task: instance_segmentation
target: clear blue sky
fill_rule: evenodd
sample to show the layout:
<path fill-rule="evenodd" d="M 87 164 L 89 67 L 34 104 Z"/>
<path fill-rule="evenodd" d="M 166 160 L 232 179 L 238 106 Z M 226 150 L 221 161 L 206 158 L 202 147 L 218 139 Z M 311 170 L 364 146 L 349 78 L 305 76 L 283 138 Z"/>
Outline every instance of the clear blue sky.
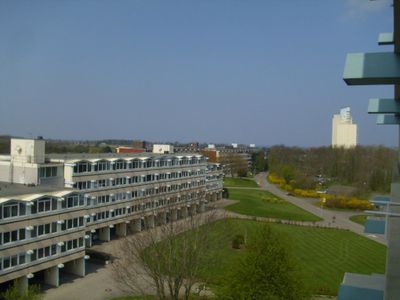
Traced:
<path fill-rule="evenodd" d="M 322 1 L 318 0 L 268 0 L 252 1 L 242 0 L 154 1 L 150 0 L 112 1 L 22 1 L 0 0 L 0 133 L 24 136 L 39 135 L 49 138 L 88 139 L 114 138 L 141 139 L 156 141 L 183 141 L 255 143 L 265 145 L 281 144 L 307 146 L 329 145 L 331 140 L 331 118 L 341 107 L 351 106 L 354 120 L 359 126 L 359 140 L 361 144 L 397 145 L 397 128 L 375 125 L 375 117 L 366 113 L 369 98 L 393 96 L 393 86 L 349 87 L 342 80 L 346 52 L 392 51 L 391 46 L 376 46 L 379 32 L 391 32 L 393 25 L 391 1 L 345 0 Z"/>

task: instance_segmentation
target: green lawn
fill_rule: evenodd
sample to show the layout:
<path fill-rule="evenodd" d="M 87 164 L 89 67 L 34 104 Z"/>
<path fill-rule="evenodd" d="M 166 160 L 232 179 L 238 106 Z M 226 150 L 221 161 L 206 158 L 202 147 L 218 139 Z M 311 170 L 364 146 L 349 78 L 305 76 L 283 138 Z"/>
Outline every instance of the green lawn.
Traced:
<path fill-rule="evenodd" d="M 279 233 L 288 245 L 293 254 L 298 260 L 302 270 L 306 285 L 316 294 L 336 295 L 341 281 L 345 272 L 368 274 L 375 273 L 384 273 L 385 265 L 386 247 L 376 242 L 349 231 L 279 224 L 269 224 L 273 230 Z M 231 245 L 232 237 L 237 234 L 242 234 L 248 237 L 253 233 L 257 226 L 263 225 L 261 222 L 231 219 L 214 223 L 208 232 L 218 241 L 208 254 L 213 258 L 211 263 L 203 267 L 202 277 L 209 278 L 211 287 L 217 288 L 223 281 L 232 263 L 239 257 L 242 250 L 232 250 Z M 214 263 L 217 256 L 219 263 Z"/>
<path fill-rule="evenodd" d="M 266 191 L 259 190 L 239 189 L 229 189 L 229 199 L 239 200 L 240 202 L 226 207 L 225 209 L 242 214 L 261 217 L 270 217 L 288 220 L 307 221 L 318 221 L 322 219 L 310 213 Z"/>
<path fill-rule="evenodd" d="M 120 297 L 112 298 L 112 300 L 156 300 L 156 297 L 151 295 L 147 296 L 124 296 Z"/>
<path fill-rule="evenodd" d="M 350 217 L 350 220 L 361 225 L 365 225 L 367 218 L 367 216 L 365 215 L 355 215 Z"/>
<path fill-rule="evenodd" d="M 224 186 L 229 187 L 258 187 L 258 185 L 255 181 L 254 179 L 248 178 L 241 178 L 225 177 L 224 180 Z"/>

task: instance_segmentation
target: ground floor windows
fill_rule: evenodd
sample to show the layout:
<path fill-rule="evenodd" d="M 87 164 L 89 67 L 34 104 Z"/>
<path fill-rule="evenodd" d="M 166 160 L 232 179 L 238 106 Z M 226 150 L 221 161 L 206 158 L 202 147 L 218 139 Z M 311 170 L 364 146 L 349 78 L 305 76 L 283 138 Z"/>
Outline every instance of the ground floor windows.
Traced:
<path fill-rule="evenodd" d="M 26 263 L 26 257 L 25 253 L 21 253 L 19 254 L 10 256 L 0 257 L 0 271 L 2 270 L 6 270 L 12 268 L 16 266 L 21 265 Z"/>

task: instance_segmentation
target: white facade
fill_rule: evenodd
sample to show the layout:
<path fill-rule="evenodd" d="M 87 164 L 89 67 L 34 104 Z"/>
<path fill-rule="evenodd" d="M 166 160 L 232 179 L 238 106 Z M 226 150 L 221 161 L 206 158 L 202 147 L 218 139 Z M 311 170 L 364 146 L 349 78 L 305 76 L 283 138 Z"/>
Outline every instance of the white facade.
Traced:
<path fill-rule="evenodd" d="M 35 152 L 35 140 L 27 140 L 19 144 L 12 140 L 11 156 L 0 156 L 0 175 L 4 172 L 4 178 L 0 184 L 0 285 L 17 279 L 27 285 L 30 278 L 37 276 L 41 272 L 45 272 L 44 283 L 58 287 L 60 283 L 59 266 L 67 272 L 81 276 L 85 276 L 85 259 L 89 259 L 84 249 L 92 247 L 92 242 L 99 240 L 105 242 L 110 241 L 112 236 L 120 237 L 190 216 L 205 211 L 205 204 L 222 198 L 223 180 L 222 167 L 218 164 L 209 164 L 205 156 L 196 153 L 183 155 L 142 153 L 108 154 L 56 154 L 44 156 L 44 141 L 38 143 L 43 145 L 43 152 L 39 151 Z M 32 165 L 37 181 L 32 185 L 25 185 L 31 182 L 32 174 L 28 174 L 27 169 L 20 173 L 22 185 L 16 185 L 12 173 L 16 173 L 15 164 Z M 27 156 L 35 157 L 35 153 L 43 153 L 43 163 L 28 163 L 29 158 L 23 157 L 22 152 Z"/>
<path fill-rule="evenodd" d="M 174 153 L 174 146 L 167 144 L 154 144 L 153 147 L 153 153 L 162 154 L 169 154 Z"/>
<path fill-rule="evenodd" d="M 351 115 L 350 106 L 345 108 L 341 109 L 339 114 L 333 115 L 332 122 L 332 147 L 340 147 L 349 148 L 357 146 L 357 125 L 353 123 Z"/>

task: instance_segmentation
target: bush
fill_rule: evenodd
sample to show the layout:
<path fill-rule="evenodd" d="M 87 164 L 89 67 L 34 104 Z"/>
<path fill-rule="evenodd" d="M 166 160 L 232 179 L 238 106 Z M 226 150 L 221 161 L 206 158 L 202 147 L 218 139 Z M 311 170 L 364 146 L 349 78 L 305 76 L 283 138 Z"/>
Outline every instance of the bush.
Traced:
<path fill-rule="evenodd" d="M 232 240 L 232 248 L 235 249 L 241 249 L 241 248 L 244 243 L 244 236 L 239 234 L 237 236 L 236 234 Z"/>
<path fill-rule="evenodd" d="M 272 173 L 271 173 L 268 175 L 268 179 L 270 183 L 277 184 L 284 184 L 285 182 L 285 180 L 281 177 L 276 174 Z"/>
<path fill-rule="evenodd" d="M 337 197 L 332 196 L 330 197 L 325 198 L 325 202 L 322 198 L 320 204 L 330 208 L 353 209 L 363 210 L 372 209 L 374 207 L 369 201 L 352 197 L 345 197 L 341 196 Z"/>
<path fill-rule="evenodd" d="M 222 197 L 226 199 L 229 199 L 229 190 L 227 188 L 223 188 Z"/>
<path fill-rule="evenodd" d="M 272 232 L 268 225 L 264 225 L 251 237 L 244 251 L 239 259 L 232 265 L 232 269 L 227 273 L 222 287 L 217 292 L 217 299 L 221 300 L 256 299 L 294 299 L 298 300 L 309 299 L 309 292 L 304 283 L 302 274 L 299 270 L 299 266 L 294 256 L 290 253 L 286 244 L 281 240 L 281 236 Z"/>

